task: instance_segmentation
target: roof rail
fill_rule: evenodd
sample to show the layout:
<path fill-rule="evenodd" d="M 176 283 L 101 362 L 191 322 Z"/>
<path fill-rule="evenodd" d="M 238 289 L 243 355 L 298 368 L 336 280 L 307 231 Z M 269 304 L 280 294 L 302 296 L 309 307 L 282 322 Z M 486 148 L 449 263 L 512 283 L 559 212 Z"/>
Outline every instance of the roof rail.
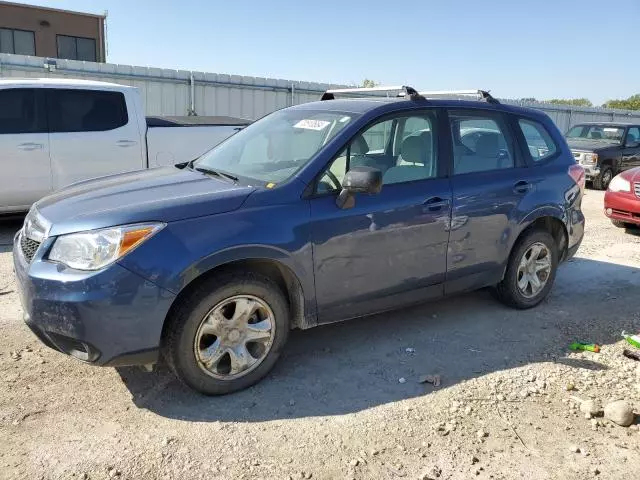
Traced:
<path fill-rule="evenodd" d="M 321 100 L 335 100 L 335 94 L 356 94 L 356 96 L 365 96 L 369 93 L 380 92 L 394 92 L 396 96 L 408 96 L 412 100 L 424 100 L 424 97 L 413 88 L 409 86 L 392 86 L 384 87 L 380 86 L 380 87 L 355 88 L 333 89 L 328 90 L 322 95 Z"/>
<path fill-rule="evenodd" d="M 501 103 L 491 95 L 488 91 L 482 90 L 476 89 L 478 90 L 467 90 L 435 91 L 429 91 L 419 92 L 419 94 L 426 98 L 431 98 L 439 96 L 475 96 L 484 101 L 495 104 Z"/>

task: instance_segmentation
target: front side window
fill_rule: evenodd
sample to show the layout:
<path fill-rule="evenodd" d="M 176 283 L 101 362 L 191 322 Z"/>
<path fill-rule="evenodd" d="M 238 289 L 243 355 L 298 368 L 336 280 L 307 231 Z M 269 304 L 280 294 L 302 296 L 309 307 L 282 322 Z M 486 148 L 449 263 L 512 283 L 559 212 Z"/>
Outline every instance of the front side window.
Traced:
<path fill-rule="evenodd" d="M 434 178 L 437 176 L 437 137 L 434 133 L 436 122 L 434 113 L 425 113 L 418 115 L 404 115 L 391 118 L 374 124 L 353 138 L 330 164 L 319 179 L 316 190 L 319 194 L 339 191 L 342 187 L 342 182 L 347 171 L 354 166 L 366 166 L 378 169 L 383 173 L 383 185 L 387 185 Z M 395 147 L 390 146 L 392 139 L 398 139 Z"/>
<path fill-rule="evenodd" d="M 45 132 L 44 123 L 38 117 L 39 109 L 36 104 L 36 93 L 34 89 L 4 89 L 0 91 L 0 135 L 5 134 L 15 134 Z"/>
<path fill-rule="evenodd" d="M 452 132 L 454 160 L 454 174 L 462 174 L 513 168 L 515 164 L 511 143 L 507 134 L 507 129 L 501 116 L 490 113 L 485 113 L 474 111 L 450 111 L 449 118 Z"/>
<path fill-rule="evenodd" d="M 0 53 L 5 53 L 25 55 L 35 55 L 35 36 L 33 31 L 29 31 L 12 29 L 0 28 Z"/>
<path fill-rule="evenodd" d="M 549 134 L 544 126 L 537 122 L 529 120 L 521 119 L 518 122 L 526 142 L 530 154 L 533 161 L 537 163 L 541 162 L 554 155 L 557 150 L 557 146 Z"/>
<path fill-rule="evenodd" d="M 604 124 L 602 125 L 577 125 L 571 128 L 566 135 L 567 139 L 596 141 L 604 143 L 615 144 L 620 144 L 624 134 L 624 128 L 620 126 L 612 126 Z"/>
<path fill-rule="evenodd" d="M 286 180 L 307 164 L 324 145 L 356 118 L 358 114 L 324 111 L 298 110 L 285 109 L 275 112 L 252 124 L 231 137 L 204 155 L 194 163 L 193 167 L 202 171 L 211 170 L 254 181 L 277 184 Z"/>
<path fill-rule="evenodd" d="M 112 92 L 92 90 L 74 90 L 52 89 L 47 92 L 47 105 L 49 117 L 49 127 L 51 132 L 87 132 L 112 130 L 123 126 L 129 123 L 124 95 L 120 92 Z"/>
<path fill-rule="evenodd" d="M 95 39 L 61 35 L 57 35 L 57 44 L 58 58 L 65 59 L 87 61 L 96 62 L 96 43 Z"/>

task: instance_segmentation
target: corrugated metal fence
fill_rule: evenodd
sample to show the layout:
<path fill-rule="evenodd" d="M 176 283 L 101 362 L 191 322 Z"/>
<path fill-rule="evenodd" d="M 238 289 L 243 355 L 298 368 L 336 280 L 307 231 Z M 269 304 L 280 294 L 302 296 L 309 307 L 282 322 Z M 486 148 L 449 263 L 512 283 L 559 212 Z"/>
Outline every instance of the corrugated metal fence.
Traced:
<path fill-rule="evenodd" d="M 71 77 L 113 82 L 138 87 L 142 95 L 147 115 L 186 115 L 190 113 L 201 115 L 224 115 L 255 119 L 282 107 L 317 100 L 326 89 L 340 86 L 327 84 L 199 72 L 113 64 L 105 64 L 58 59 L 54 61 L 38 57 L 6 54 L 0 54 L 0 78 L 13 77 Z M 510 100 L 500 100 L 505 103 L 531 107 L 541 110 L 548 114 L 563 132 L 576 123 L 588 121 L 640 121 L 640 112 L 522 102 Z M 54 63 L 56 68 L 46 67 Z"/>

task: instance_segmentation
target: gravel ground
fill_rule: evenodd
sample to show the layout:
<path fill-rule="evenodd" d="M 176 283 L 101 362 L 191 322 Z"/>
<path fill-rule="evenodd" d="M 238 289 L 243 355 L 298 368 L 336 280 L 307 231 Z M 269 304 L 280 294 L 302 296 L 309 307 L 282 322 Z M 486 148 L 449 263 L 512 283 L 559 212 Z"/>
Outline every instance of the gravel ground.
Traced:
<path fill-rule="evenodd" d="M 43 347 L 21 322 L 21 309 L 13 281 L 9 242 L 19 223 L 6 221 L 0 228 L 0 478 L 31 479 L 184 479 L 286 479 L 291 478 L 336 479 L 503 479 L 634 478 L 640 470 L 640 418 L 631 427 L 620 427 L 598 413 L 592 420 L 584 417 L 588 399 L 594 399 L 597 407 L 622 398 L 640 414 L 640 364 L 622 356 L 621 330 L 640 331 L 640 236 L 614 228 L 601 213 L 603 194 L 589 189 L 583 205 L 588 220 L 586 237 L 577 257 L 560 269 L 551 297 L 537 308 L 522 313 L 499 305 L 484 291 L 379 316 L 293 333 L 282 360 L 265 380 L 253 388 L 227 397 L 205 398 L 185 389 L 162 367 L 150 374 L 134 368 L 114 370 L 87 366 Z M 571 353 L 567 347 L 573 341 L 600 342 L 602 353 Z M 418 383 L 420 375 L 441 375 L 440 387 Z"/>

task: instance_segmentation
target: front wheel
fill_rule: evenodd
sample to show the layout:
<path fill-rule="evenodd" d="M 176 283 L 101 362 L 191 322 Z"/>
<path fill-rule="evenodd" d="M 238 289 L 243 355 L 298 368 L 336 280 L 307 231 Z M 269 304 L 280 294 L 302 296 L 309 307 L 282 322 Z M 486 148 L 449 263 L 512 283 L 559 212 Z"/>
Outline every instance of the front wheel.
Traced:
<path fill-rule="evenodd" d="M 600 174 L 593 179 L 593 184 L 595 188 L 601 190 L 605 190 L 608 188 L 609 184 L 613 178 L 613 173 L 612 168 L 604 167 Z"/>
<path fill-rule="evenodd" d="M 206 395 L 226 394 L 246 388 L 256 383 L 266 375 L 275 364 L 288 337 L 289 325 L 289 311 L 285 296 L 276 283 L 267 277 L 250 272 L 236 272 L 215 277 L 201 285 L 182 300 L 169 320 L 163 344 L 163 354 L 170 367 L 179 379 L 188 386 Z"/>
<path fill-rule="evenodd" d="M 555 241 L 551 234 L 543 230 L 532 230 L 519 239 L 511 254 L 503 280 L 496 286 L 495 290 L 499 300 L 509 306 L 519 309 L 526 309 L 536 306 L 548 296 L 555 279 L 559 256 Z"/>

